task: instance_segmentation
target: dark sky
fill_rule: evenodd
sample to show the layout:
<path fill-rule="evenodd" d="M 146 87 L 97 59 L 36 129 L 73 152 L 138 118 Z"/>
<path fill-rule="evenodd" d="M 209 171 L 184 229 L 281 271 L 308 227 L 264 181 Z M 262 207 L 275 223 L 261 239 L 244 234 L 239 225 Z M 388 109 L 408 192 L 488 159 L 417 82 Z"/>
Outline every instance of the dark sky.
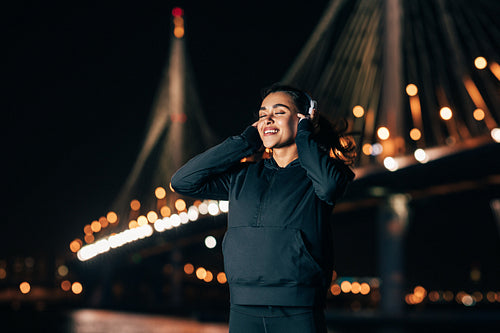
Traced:
<path fill-rule="evenodd" d="M 224 0 L 220 1 L 190 1 L 185 5 L 180 1 L 80 1 L 19 1 L 1 9 L 2 53 L 1 72 L 2 82 L 2 128 L 4 213 L 0 235 L 0 257 L 16 254 L 33 255 L 41 251 L 67 252 L 69 241 L 81 234 L 84 225 L 106 213 L 126 178 L 137 155 L 146 131 L 146 125 L 169 53 L 169 41 L 171 37 L 171 9 L 178 5 L 185 8 L 187 55 L 195 73 L 197 89 L 210 126 L 220 138 L 239 133 L 251 119 L 251 112 L 260 104 L 259 89 L 281 79 L 305 43 L 321 17 L 328 1 L 258 1 L 244 2 Z"/>

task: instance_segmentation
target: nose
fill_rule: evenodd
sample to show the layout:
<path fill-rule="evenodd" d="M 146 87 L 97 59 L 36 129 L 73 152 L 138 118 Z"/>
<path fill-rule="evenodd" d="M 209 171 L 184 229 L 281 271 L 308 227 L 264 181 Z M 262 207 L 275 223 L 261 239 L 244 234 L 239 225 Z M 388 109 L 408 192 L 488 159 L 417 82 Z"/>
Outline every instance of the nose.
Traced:
<path fill-rule="evenodd" d="M 274 122 L 273 115 L 271 114 L 273 113 L 269 114 L 264 118 L 264 120 L 266 124 L 270 124 Z"/>

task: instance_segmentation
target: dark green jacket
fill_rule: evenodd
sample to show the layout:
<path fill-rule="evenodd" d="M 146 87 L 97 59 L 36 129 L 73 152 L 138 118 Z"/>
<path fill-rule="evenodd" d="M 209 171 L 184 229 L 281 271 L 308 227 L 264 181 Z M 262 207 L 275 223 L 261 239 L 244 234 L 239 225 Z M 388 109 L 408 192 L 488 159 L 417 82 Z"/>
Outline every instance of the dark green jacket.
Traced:
<path fill-rule="evenodd" d="M 206 199 L 229 200 L 228 228 L 223 241 L 224 266 L 230 288 L 231 302 L 235 304 L 253 305 L 309 306 L 322 304 L 331 279 L 332 265 L 332 251 L 330 221 L 331 212 L 336 199 L 343 194 L 347 184 L 355 177 L 351 170 L 338 161 L 331 158 L 311 139 L 312 124 L 308 119 L 299 122 L 296 140 L 299 157 L 284 168 L 279 167 L 273 159 L 265 159 L 255 163 L 240 163 L 241 159 L 254 153 L 263 145 L 255 127 L 248 127 L 241 135 L 232 137 L 192 159 L 176 172 L 171 183 L 176 192 L 188 196 Z"/>

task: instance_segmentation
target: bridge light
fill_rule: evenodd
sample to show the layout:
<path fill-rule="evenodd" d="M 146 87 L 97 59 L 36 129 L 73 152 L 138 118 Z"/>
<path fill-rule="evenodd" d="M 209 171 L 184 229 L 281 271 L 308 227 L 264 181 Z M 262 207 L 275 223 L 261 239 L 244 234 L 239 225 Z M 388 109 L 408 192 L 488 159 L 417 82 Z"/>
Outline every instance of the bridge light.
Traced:
<path fill-rule="evenodd" d="M 184 35 L 184 21 L 183 17 L 182 17 L 184 13 L 182 9 L 178 7 L 177 7 L 172 10 L 172 11 L 174 27 L 174 36 L 179 39 L 183 37 Z"/>
<path fill-rule="evenodd" d="M 118 221 L 118 217 L 116 213 L 112 211 L 111 211 L 107 213 L 106 217 L 109 223 L 113 224 L 114 223 Z"/>
<path fill-rule="evenodd" d="M 477 57 L 476 59 L 475 57 L 474 63 L 476 68 L 481 70 L 487 67 L 487 62 L 485 58 L 483 57 Z"/>
<path fill-rule="evenodd" d="M 387 140 L 389 138 L 390 134 L 389 129 L 386 127 L 380 127 L 377 131 L 377 133 L 378 137 L 382 140 Z"/>
<path fill-rule="evenodd" d="M 448 107 L 442 107 L 440 110 L 440 117 L 444 120 L 450 120 L 452 117 L 452 110 Z"/>
<path fill-rule="evenodd" d="M 418 92 L 418 89 L 416 85 L 414 84 L 408 84 L 406 88 L 406 93 L 410 96 L 416 96 Z"/>
<path fill-rule="evenodd" d="M 355 105 L 352 110 L 353 114 L 356 118 L 360 118 L 363 117 L 364 113 L 364 108 L 362 106 L 358 105 Z"/>
<path fill-rule="evenodd" d="M 130 206 L 133 211 L 138 211 L 140 209 L 141 205 L 139 201 L 135 199 L 130 202 Z"/>

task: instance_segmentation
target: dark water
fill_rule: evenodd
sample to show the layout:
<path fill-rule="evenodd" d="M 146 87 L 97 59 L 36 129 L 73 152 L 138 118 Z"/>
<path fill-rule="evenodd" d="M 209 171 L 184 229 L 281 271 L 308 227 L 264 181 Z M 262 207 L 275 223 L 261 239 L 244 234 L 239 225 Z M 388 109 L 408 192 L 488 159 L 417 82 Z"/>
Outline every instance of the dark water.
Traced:
<path fill-rule="evenodd" d="M 79 333 L 191 333 L 197 332 L 204 333 L 224 333 L 228 331 L 226 322 L 203 321 L 198 318 L 182 318 L 163 315 L 155 315 L 103 310 L 83 309 L 79 310 L 35 311 L 2 311 L 0 317 L 0 333 L 22 332 Z M 476 313 L 427 313 L 396 318 L 384 317 L 364 313 L 356 315 L 351 314 L 331 313 L 327 315 L 329 326 L 329 333 L 422 333 L 438 332 L 443 333 L 459 332 L 486 333 L 500 332 L 500 312 Z"/>

